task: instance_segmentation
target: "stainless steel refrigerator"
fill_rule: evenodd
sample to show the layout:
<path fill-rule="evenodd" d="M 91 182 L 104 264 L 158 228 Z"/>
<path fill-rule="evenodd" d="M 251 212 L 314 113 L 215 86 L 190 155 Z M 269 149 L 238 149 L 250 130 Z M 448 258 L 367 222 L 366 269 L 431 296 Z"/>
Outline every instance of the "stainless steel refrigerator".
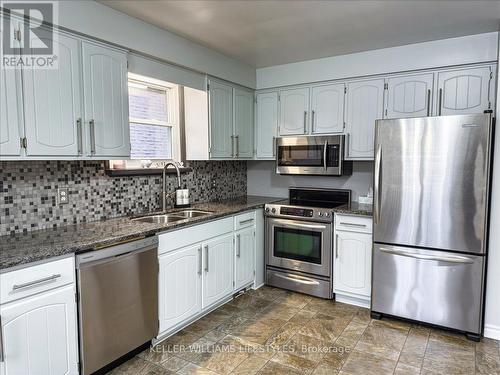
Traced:
<path fill-rule="evenodd" d="M 377 120 L 376 125 L 374 186 L 374 236 L 372 282 L 372 316 L 377 317 L 386 314 L 446 327 L 466 332 L 469 338 L 478 340 L 483 328 L 483 301 L 485 282 L 488 222 L 489 181 L 493 124 L 491 114 L 478 114 L 389 120 Z"/>

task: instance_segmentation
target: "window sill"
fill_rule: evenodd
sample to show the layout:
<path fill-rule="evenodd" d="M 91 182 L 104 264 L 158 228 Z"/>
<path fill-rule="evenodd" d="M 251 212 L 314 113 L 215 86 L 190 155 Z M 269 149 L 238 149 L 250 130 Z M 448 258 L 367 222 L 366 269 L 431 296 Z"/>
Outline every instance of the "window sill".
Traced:
<path fill-rule="evenodd" d="M 157 175 L 163 175 L 163 168 L 139 168 L 137 169 L 106 169 L 106 174 L 111 177 L 134 176 Z M 179 168 L 180 174 L 191 172 L 192 168 L 187 167 L 183 167 Z M 173 168 L 168 168 L 166 172 L 169 175 L 176 174 L 176 170 Z"/>

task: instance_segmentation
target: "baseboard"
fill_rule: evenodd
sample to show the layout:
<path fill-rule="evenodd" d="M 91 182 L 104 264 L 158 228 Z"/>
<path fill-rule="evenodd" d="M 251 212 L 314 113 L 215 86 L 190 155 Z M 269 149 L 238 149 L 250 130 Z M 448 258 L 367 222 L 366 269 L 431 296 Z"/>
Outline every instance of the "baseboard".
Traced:
<path fill-rule="evenodd" d="M 257 285 L 253 285 L 252 288 L 254 290 L 256 290 L 264 286 L 266 284 L 264 283 L 260 283 L 262 284 L 255 286 Z"/>
<path fill-rule="evenodd" d="M 500 340 L 500 326 L 489 325 L 485 325 L 484 331 L 484 335 L 485 337 L 497 340 Z"/>
<path fill-rule="evenodd" d="M 335 301 L 342 303 L 350 304 L 353 305 L 365 308 L 370 308 L 370 300 L 368 300 L 360 298 L 353 297 L 345 295 L 336 294 L 335 297 Z"/>

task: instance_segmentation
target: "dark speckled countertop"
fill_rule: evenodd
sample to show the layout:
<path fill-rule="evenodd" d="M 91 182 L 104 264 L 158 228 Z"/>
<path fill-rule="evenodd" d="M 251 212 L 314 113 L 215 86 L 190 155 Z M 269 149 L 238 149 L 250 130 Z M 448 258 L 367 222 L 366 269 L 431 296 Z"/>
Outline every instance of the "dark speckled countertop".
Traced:
<path fill-rule="evenodd" d="M 125 217 L 89 223 L 59 227 L 54 229 L 47 229 L 0 237 L 0 272 L 5 272 L 15 268 L 19 268 L 31 263 L 44 261 L 48 259 L 96 249 L 118 242 L 142 236 L 147 236 L 219 218 L 248 210 L 262 207 L 267 203 L 280 201 L 282 198 L 254 196 L 246 196 L 238 198 L 217 202 L 194 204 L 191 208 L 214 212 L 206 216 L 186 219 L 166 224 L 158 224 L 132 221 L 130 217 Z M 340 207 L 333 210 L 334 212 L 355 215 L 372 216 L 372 205 L 363 205 L 353 202 L 350 207 Z"/>
<path fill-rule="evenodd" d="M 158 224 L 132 221 L 130 217 L 125 217 L 89 223 L 59 227 L 54 229 L 47 229 L 0 237 L 0 272 L 7 272 L 13 267 L 17 268 L 30 263 L 43 261 L 47 259 L 90 250 L 137 237 L 150 235 L 219 218 L 248 210 L 262 207 L 267 203 L 273 202 L 282 199 L 278 198 L 253 196 L 245 196 L 239 198 L 217 202 L 195 204 L 190 208 L 210 211 L 214 213 L 201 217 L 186 219 L 166 224 Z"/>

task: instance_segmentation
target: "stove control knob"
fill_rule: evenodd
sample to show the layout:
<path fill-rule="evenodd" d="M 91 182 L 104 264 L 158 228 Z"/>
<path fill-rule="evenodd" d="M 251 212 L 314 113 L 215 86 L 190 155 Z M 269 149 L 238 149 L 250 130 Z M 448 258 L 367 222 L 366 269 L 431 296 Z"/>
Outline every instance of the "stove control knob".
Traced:
<path fill-rule="evenodd" d="M 270 211 L 269 207 L 266 207 L 265 210 L 267 212 L 269 212 Z"/>
<path fill-rule="evenodd" d="M 271 210 L 273 214 L 277 211 L 276 210 L 275 208 L 271 208 L 273 209 Z"/>
<path fill-rule="evenodd" d="M 321 212 L 319 212 L 319 216 L 322 217 L 323 215 L 323 213 Z"/>
<path fill-rule="evenodd" d="M 325 214 L 325 217 L 329 217 L 330 215 L 327 211 Z"/>

